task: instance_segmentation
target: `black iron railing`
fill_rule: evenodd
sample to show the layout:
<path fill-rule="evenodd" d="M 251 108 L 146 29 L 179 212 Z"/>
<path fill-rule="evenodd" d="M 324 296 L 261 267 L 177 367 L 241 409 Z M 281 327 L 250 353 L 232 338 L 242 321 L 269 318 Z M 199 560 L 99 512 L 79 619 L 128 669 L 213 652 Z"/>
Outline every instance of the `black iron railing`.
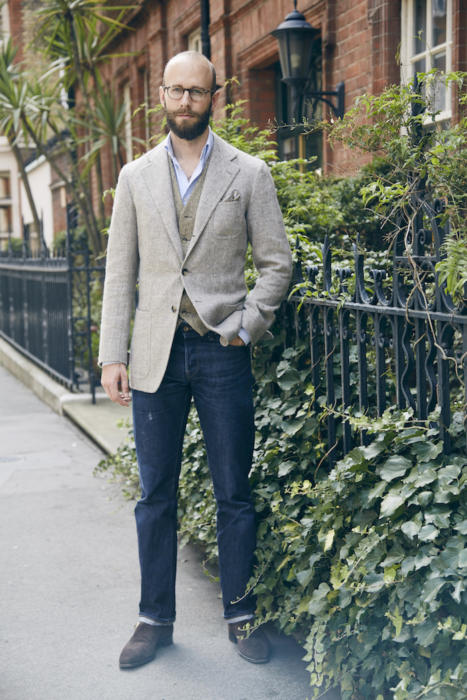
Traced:
<path fill-rule="evenodd" d="M 68 388 L 79 390 L 87 384 L 94 403 L 98 373 L 96 363 L 100 309 L 105 265 L 103 261 L 94 262 L 86 245 L 74 243 L 73 231 L 75 227 L 76 218 L 71 207 L 68 212 L 68 227 L 66 244 L 63 251 L 52 253 L 41 236 L 41 247 L 34 256 L 25 242 L 21 256 L 13 256 L 11 249 L 0 255 L 0 335 Z"/>
<path fill-rule="evenodd" d="M 446 453 L 450 450 L 450 425 L 453 405 L 465 414 L 467 402 L 467 308 L 465 302 L 456 306 L 439 281 L 435 266 L 440 259 L 445 230 L 441 225 L 443 210 L 442 202 L 438 201 L 432 206 L 423 200 L 420 210 L 411 223 L 403 222 L 395 242 L 391 270 L 365 269 L 364 256 L 357 243 L 354 247 L 354 269 L 338 267 L 333 263 L 329 240 L 324 241 L 322 268 L 297 262 L 295 281 L 302 284 L 307 279 L 309 294 L 301 287 L 290 301 L 295 313 L 287 316 L 295 338 L 309 337 L 309 356 L 315 405 L 327 408 L 327 442 L 331 461 L 350 450 L 356 443 L 366 443 L 365 433 L 355 435 L 345 413 L 358 411 L 369 416 L 381 416 L 387 406 L 411 408 L 416 419 L 425 420 L 438 409 L 437 424 Z"/>

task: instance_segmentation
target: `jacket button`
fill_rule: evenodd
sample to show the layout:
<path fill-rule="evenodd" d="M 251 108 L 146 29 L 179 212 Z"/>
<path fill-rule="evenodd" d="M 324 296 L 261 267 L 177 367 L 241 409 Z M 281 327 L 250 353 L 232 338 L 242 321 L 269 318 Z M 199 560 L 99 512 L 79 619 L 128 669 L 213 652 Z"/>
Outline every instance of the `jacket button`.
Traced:
<path fill-rule="evenodd" d="M 171 311 L 175 313 L 177 311 L 177 307 L 173 305 L 171 307 Z"/>
<path fill-rule="evenodd" d="M 182 271 L 182 275 L 186 275 L 184 274 L 188 273 L 188 269 L 187 268 L 183 268 Z"/>

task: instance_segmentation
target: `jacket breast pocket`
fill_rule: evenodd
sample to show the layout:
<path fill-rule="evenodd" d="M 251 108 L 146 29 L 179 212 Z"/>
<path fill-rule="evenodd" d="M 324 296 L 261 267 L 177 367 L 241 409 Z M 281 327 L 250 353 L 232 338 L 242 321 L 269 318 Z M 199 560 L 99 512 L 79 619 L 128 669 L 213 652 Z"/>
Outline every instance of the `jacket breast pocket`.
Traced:
<path fill-rule="evenodd" d="M 132 339 L 130 357 L 130 370 L 133 377 L 145 377 L 149 371 L 151 334 L 151 312 L 137 309 L 136 311 Z"/>
<path fill-rule="evenodd" d="M 213 218 L 213 226 L 215 235 L 221 237 L 235 237 L 246 231 L 245 212 L 241 200 L 225 200 L 219 202 L 215 210 Z"/>

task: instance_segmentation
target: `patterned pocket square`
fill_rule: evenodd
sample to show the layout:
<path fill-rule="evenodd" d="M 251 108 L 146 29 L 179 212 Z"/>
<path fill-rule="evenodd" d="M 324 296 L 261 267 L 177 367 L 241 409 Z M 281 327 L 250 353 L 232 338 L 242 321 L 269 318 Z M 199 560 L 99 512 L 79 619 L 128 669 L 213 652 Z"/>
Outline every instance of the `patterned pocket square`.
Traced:
<path fill-rule="evenodd" d="M 239 201 L 240 199 L 240 194 L 238 190 L 234 189 L 223 201 L 226 202 L 230 202 Z"/>

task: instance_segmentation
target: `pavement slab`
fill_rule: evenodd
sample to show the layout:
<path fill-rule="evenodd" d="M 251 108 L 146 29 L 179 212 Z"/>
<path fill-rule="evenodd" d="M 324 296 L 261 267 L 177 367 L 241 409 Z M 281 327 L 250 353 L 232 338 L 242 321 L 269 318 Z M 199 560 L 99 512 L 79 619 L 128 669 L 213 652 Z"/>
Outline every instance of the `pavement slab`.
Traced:
<path fill-rule="evenodd" d="M 312 695 L 301 648 L 292 640 L 267 628 L 275 651 L 270 663 L 261 667 L 249 664 L 240 658 L 227 638 L 218 584 L 204 576 L 196 548 L 186 547 L 180 550 L 177 583 L 177 617 L 173 646 L 161 649 L 155 661 L 134 671 L 119 671 L 118 656 L 136 624 L 139 578 L 133 503 L 124 500 L 118 486 L 92 473 L 104 453 L 65 417 L 56 414 L 19 381 L 0 366 L 0 384 L 3 401 L 0 407 L 0 694 L 1 700 L 305 700 Z"/>

